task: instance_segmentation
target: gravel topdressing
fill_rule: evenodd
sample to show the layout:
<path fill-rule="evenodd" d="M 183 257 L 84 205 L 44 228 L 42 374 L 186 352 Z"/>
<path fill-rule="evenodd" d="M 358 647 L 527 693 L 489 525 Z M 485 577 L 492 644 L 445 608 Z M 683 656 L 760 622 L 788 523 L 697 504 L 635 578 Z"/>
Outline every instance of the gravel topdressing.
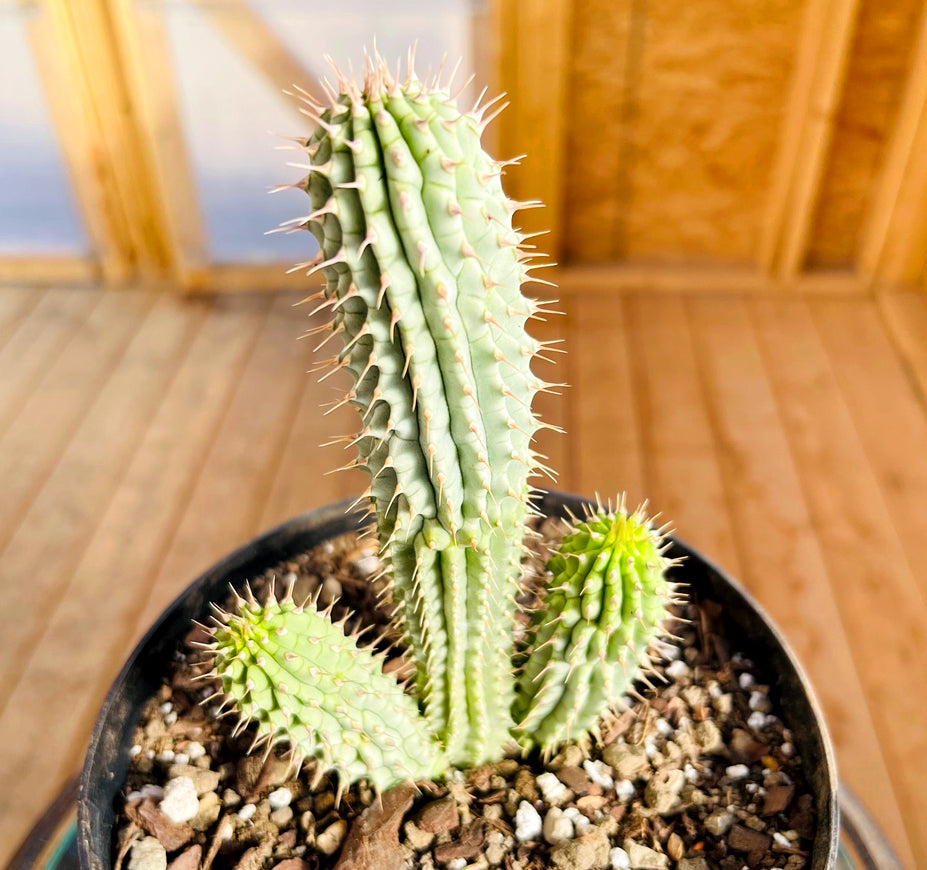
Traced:
<path fill-rule="evenodd" d="M 731 648 L 722 631 L 723 612 L 715 601 L 699 601 L 682 607 L 667 657 L 659 667 L 654 689 L 639 687 L 644 700 L 628 699 L 629 709 L 603 723 L 599 739 L 589 746 L 568 745 L 545 766 L 539 757 L 512 758 L 468 771 L 453 770 L 443 783 L 391 789 L 380 800 L 363 782 L 350 787 L 336 806 L 336 784 L 325 776 L 314 790 L 312 762 L 295 775 L 283 754 L 246 755 L 254 734 L 251 728 L 232 738 L 235 717 L 216 718 L 215 685 L 193 678 L 209 669 L 192 641 L 205 639 L 195 628 L 178 651 L 158 695 L 149 701 L 136 730 L 128 779 L 117 810 L 116 870 L 288 870 L 425 868 L 437 870 L 500 867 L 510 870 L 633 868 L 693 870 L 759 868 L 798 870 L 806 866 L 815 826 L 813 803 L 789 729 L 782 724 L 770 674 Z M 391 640 L 385 613 L 374 608 L 379 585 L 368 580 L 381 568 L 374 549 L 353 535 L 343 535 L 268 571 L 252 583 L 258 597 L 268 582 L 295 581 L 296 598 L 319 592 L 324 605 L 334 600 L 336 619 L 349 607 L 380 623 Z M 405 677 L 410 665 L 395 652 L 385 669 Z M 546 521 L 541 530 L 548 542 L 559 536 L 558 523 Z M 541 542 L 530 569 L 544 564 L 546 546 Z"/>

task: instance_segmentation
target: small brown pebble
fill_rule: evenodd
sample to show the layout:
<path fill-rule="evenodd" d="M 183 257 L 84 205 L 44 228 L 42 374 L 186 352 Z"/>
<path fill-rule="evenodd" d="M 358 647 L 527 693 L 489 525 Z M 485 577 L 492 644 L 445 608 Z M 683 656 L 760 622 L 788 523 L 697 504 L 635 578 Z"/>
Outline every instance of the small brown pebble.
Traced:
<path fill-rule="evenodd" d="M 550 854 L 551 861 L 557 870 L 588 870 L 606 866 L 609 861 L 609 840 L 603 831 L 596 828 L 586 834 L 573 840 L 567 840 L 552 847 Z"/>
<path fill-rule="evenodd" d="M 494 765 L 495 770 L 502 776 L 509 777 L 513 775 L 519 768 L 519 762 L 514 759 L 503 759 Z"/>
<path fill-rule="evenodd" d="M 795 789 L 794 785 L 778 785 L 772 786 L 767 789 L 764 798 L 762 811 L 763 815 L 773 815 L 785 811 L 791 802 L 794 795 Z"/>
<path fill-rule="evenodd" d="M 666 842 L 666 850 L 668 855 L 675 861 L 679 861 L 685 854 L 685 845 L 683 839 L 675 832 L 669 835 Z"/>
<path fill-rule="evenodd" d="M 576 805 L 583 813 L 591 813 L 603 807 L 607 802 L 607 798 L 600 794 L 591 794 L 577 798 Z"/>
<path fill-rule="evenodd" d="M 432 833 L 438 833 L 452 830 L 458 827 L 460 823 L 458 806 L 453 797 L 447 797 L 427 804 L 417 813 L 415 819 L 416 823 L 422 830 Z"/>
<path fill-rule="evenodd" d="M 322 819 L 327 812 L 333 808 L 335 802 L 334 795 L 331 791 L 328 790 L 316 793 L 314 800 L 314 811 L 317 818 Z"/>
<path fill-rule="evenodd" d="M 730 744 L 732 755 L 736 761 L 751 764 L 768 754 L 769 748 L 766 744 L 758 742 L 747 732 L 742 729 L 736 728 L 733 732 Z"/>
<path fill-rule="evenodd" d="M 540 798 L 540 793 L 534 776 L 528 768 L 521 768 L 516 775 L 514 786 L 517 793 L 523 798 L 532 803 Z"/>
<path fill-rule="evenodd" d="M 202 853 L 202 847 L 197 844 L 186 849 L 169 863 L 168 870 L 198 870 L 200 864 Z"/>
<path fill-rule="evenodd" d="M 271 856 L 273 848 L 273 840 L 267 837 L 257 845 L 246 850 L 242 855 L 235 866 L 236 870 L 261 870 L 266 859 Z"/>
<path fill-rule="evenodd" d="M 557 778 L 569 788 L 578 796 L 593 794 L 601 794 L 602 790 L 601 787 L 591 781 L 587 774 L 581 768 L 573 766 L 562 766 L 556 773 Z"/>
<path fill-rule="evenodd" d="M 741 825 L 734 825 L 727 838 L 728 846 L 734 851 L 748 854 L 748 859 L 751 864 L 757 863 L 770 847 L 771 838 L 767 835 Z"/>
<path fill-rule="evenodd" d="M 338 819 L 318 834 L 316 838 L 316 848 L 320 851 L 327 855 L 333 855 L 340 847 L 347 833 L 347 822 L 342 819 Z"/>
<path fill-rule="evenodd" d="M 472 787 L 478 791 L 483 792 L 490 790 L 491 786 L 491 777 L 494 772 L 492 765 L 483 765 L 469 771 L 467 775 L 467 781 Z"/>
<path fill-rule="evenodd" d="M 298 836 L 297 831 L 293 828 L 292 828 L 282 833 L 277 837 L 276 843 L 280 848 L 291 850 L 297 845 Z"/>

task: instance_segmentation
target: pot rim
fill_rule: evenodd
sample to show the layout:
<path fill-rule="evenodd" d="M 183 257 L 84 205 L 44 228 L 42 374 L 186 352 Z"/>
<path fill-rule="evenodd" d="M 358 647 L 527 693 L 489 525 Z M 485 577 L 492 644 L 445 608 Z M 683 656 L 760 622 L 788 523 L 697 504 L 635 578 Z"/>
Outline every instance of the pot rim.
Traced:
<path fill-rule="evenodd" d="M 349 510 L 355 500 L 345 499 L 302 513 L 263 532 L 219 560 L 184 588 L 163 611 L 134 647 L 108 690 L 93 727 L 81 772 L 78 792 L 77 843 L 80 865 L 83 870 L 110 870 L 108 863 L 92 851 L 94 824 L 91 796 L 97 781 L 96 761 L 104 751 L 119 752 L 113 743 L 124 744 L 126 736 L 108 733 L 110 721 L 122 700 L 122 689 L 140 661 L 156 643 L 166 624 L 180 616 L 191 599 L 212 580 L 240 575 L 239 580 L 254 574 L 241 571 L 260 554 L 268 553 L 262 560 L 266 568 L 285 558 L 282 551 L 301 533 L 314 532 L 318 543 L 350 529 L 353 518 L 361 525 L 366 519 Z M 809 762 L 805 760 L 805 774 L 816 800 L 816 830 L 810 870 L 833 870 L 837 860 L 839 830 L 838 787 L 835 754 L 818 699 L 802 666 L 781 631 L 765 610 L 740 582 L 674 535 L 667 535 L 671 549 L 701 565 L 707 574 L 729 590 L 733 603 L 743 606 L 748 616 L 751 611 L 784 661 L 794 673 L 794 683 L 801 691 L 814 726 L 807 742 L 815 744 L 818 764 L 812 777 Z M 564 507 L 577 513 L 593 501 L 577 495 L 550 490 L 536 490 L 536 505 L 543 514 L 564 516 Z M 115 780 L 121 768 L 105 770 L 109 781 Z M 280 558 L 273 556 L 280 549 Z"/>

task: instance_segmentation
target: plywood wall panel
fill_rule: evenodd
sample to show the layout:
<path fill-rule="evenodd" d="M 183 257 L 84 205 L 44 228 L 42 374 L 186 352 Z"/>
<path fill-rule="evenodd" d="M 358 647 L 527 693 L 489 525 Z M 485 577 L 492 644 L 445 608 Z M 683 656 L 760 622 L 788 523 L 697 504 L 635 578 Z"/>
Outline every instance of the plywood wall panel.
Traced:
<path fill-rule="evenodd" d="M 903 91 L 923 0 L 867 0 L 862 4 L 846 78 L 842 104 L 837 115 L 827 167 L 823 180 L 808 253 L 808 266 L 812 268 L 846 267 L 853 264 L 864 218 L 879 171 Z"/>
<path fill-rule="evenodd" d="M 632 123 L 629 80 L 635 52 L 640 50 L 639 37 L 632 24 L 642 24 L 642 19 L 633 16 L 635 0 L 577 0 L 574 9 L 572 47 L 568 86 L 568 145 L 564 162 L 565 181 L 564 250 L 566 258 L 577 261 L 607 261 L 615 257 L 617 239 L 624 217 L 630 163 L 628 149 L 632 142 L 625 129 Z"/>
<path fill-rule="evenodd" d="M 681 4 L 667 0 L 647 3 L 646 33 L 636 97 L 635 125 L 628 132 L 634 139 L 626 235 L 620 242 L 620 252 L 630 259 L 667 262 L 708 261 L 720 263 L 748 262 L 754 256 L 772 161 L 775 154 L 801 21 L 801 3 L 796 0 L 702 0 L 697 4 Z"/>

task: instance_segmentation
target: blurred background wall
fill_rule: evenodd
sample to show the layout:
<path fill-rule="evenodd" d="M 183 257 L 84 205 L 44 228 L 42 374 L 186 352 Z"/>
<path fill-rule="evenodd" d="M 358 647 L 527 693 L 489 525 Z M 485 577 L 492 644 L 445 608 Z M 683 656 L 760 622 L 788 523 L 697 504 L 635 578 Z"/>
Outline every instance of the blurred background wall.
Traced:
<path fill-rule="evenodd" d="M 927 231 L 927 25 L 923 0 L 724 0 L 682 4 L 665 0 L 390 0 L 353 0 L 331 4 L 293 0 L 5 0 L 0 7 L 0 50 L 4 71 L 0 102 L 0 277 L 8 279 L 101 279 L 114 285 L 137 279 L 195 290 L 251 289 L 283 285 L 281 264 L 305 258 L 311 239 L 262 233 L 302 208 L 300 194 L 262 195 L 271 185 L 292 179 L 272 133 L 301 136 L 309 125 L 283 91 L 295 82 L 312 90 L 329 54 L 340 64 L 361 64 L 360 46 L 374 42 L 387 57 L 398 57 L 417 38 L 420 69 L 462 57 L 461 82 L 472 72 L 513 100 L 489 134 L 500 158 L 531 153 L 522 167 L 510 170 L 509 188 L 520 198 L 541 198 L 549 208 L 524 218 L 527 228 L 554 228 L 540 245 L 566 266 L 608 265 L 611 286 L 842 289 L 923 285 Z M 580 287 L 597 280 L 595 271 L 571 272 Z"/>

